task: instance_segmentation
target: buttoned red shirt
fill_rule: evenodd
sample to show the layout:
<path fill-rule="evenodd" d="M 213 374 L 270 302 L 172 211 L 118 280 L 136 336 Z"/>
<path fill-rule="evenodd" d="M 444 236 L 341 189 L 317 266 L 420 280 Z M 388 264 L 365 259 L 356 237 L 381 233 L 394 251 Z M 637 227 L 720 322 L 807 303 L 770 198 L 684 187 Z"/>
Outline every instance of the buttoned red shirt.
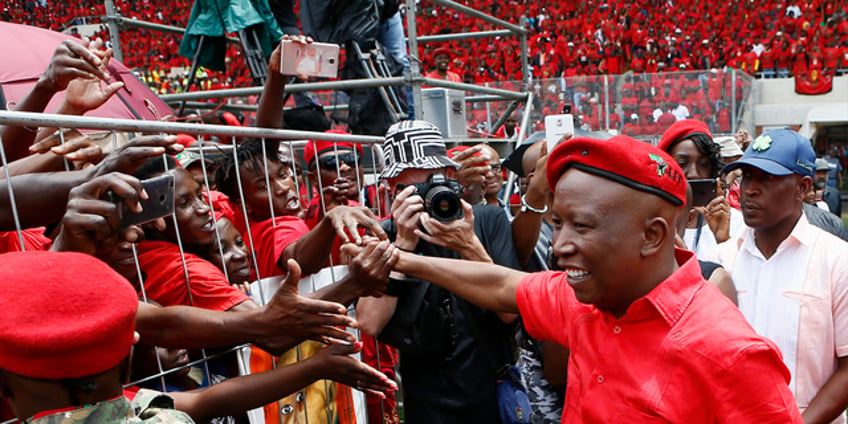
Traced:
<path fill-rule="evenodd" d="M 578 301 L 563 272 L 547 272 L 528 275 L 519 283 L 516 295 L 517 303 L 527 331 L 536 339 L 555 341 L 571 349 L 563 423 L 637 423 L 648 422 L 709 423 L 802 423 L 801 417 L 788 386 L 790 376 L 775 345 L 755 332 L 735 306 L 712 285 L 702 279 L 698 263 L 692 252 L 677 249 L 675 253 L 679 268 L 645 296 L 634 301 L 621 318 Z"/>

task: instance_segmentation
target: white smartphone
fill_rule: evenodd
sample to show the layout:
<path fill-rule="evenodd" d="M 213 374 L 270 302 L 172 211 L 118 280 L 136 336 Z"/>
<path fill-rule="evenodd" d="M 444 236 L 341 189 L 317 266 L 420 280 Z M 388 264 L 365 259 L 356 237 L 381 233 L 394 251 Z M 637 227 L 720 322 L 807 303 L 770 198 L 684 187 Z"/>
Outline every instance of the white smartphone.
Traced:
<path fill-rule="evenodd" d="M 282 40 L 281 55 L 280 73 L 284 75 L 297 76 L 301 75 L 308 76 L 326 78 L 335 78 L 338 76 L 339 54 L 340 49 L 337 44 L 325 43 L 314 43 L 304 44 L 290 40 Z"/>
<path fill-rule="evenodd" d="M 547 147 L 549 154 L 563 136 L 568 133 L 574 133 L 574 122 L 573 115 L 569 114 L 560 114 L 558 115 L 550 115 L 545 117 L 545 128 Z"/>

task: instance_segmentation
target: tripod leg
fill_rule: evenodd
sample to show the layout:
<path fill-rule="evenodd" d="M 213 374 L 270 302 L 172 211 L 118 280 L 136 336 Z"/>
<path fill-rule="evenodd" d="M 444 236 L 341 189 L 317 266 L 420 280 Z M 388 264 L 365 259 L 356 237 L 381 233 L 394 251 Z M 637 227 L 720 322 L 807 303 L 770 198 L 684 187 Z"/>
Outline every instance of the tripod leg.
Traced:
<path fill-rule="evenodd" d="M 192 59 L 192 64 L 190 68 L 189 74 L 189 78 L 186 85 L 185 90 L 186 92 L 190 91 L 190 88 L 194 82 L 195 78 L 195 74 L 197 69 L 199 56 L 201 52 L 205 39 L 205 35 L 200 35 L 197 46 Z M 186 102 L 185 100 L 180 102 L 180 106 L 178 110 L 178 116 L 181 116 L 183 114 Z"/>

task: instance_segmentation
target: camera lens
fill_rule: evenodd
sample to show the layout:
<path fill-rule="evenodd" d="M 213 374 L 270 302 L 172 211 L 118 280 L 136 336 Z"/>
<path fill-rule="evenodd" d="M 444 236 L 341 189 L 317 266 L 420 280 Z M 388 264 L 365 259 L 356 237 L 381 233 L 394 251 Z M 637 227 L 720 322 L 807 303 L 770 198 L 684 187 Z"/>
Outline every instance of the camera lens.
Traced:
<path fill-rule="evenodd" d="M 428 214 L 440 222 L 449 222 L 454 221 L 463 217 L 463 212 L 461 202 L 459 195 L 448 187 L 441 186 L 437 186 L 428 191 L 425 197 L 425 208 Z"/>

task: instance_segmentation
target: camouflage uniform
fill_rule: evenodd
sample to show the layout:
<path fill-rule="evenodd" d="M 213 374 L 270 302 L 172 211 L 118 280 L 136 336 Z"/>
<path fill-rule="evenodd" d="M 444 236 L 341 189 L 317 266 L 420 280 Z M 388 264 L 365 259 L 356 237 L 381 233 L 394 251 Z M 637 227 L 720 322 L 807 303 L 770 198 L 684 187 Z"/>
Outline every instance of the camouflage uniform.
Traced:
<path fill-rule="evenodd" d="M 543 376 L 542 360 L 543 356 L 542 347 L 542 342 L 536 340 L 529 336 L 521 323 L 515 337 L 519 347 L 517 366 L 521 371 L 528 389 L 527 395 L 533 410 L 530 419 L 531 424 L 553 424 L 561 422 L 564 404 L 564 387 L 554 387 Z"/>
<path fill-rule="evenodd" d="M 166 394 L 141 388 L 131 403 L 125 396 L 106 401 L 84 408 L 60 412 L 38 418 L 25 420 L 22 424 L 106 424 L 129 423 L 170 424 L 191 424 L 195 422 L 185 413 L 174 409 L 174 400 Z"/>

